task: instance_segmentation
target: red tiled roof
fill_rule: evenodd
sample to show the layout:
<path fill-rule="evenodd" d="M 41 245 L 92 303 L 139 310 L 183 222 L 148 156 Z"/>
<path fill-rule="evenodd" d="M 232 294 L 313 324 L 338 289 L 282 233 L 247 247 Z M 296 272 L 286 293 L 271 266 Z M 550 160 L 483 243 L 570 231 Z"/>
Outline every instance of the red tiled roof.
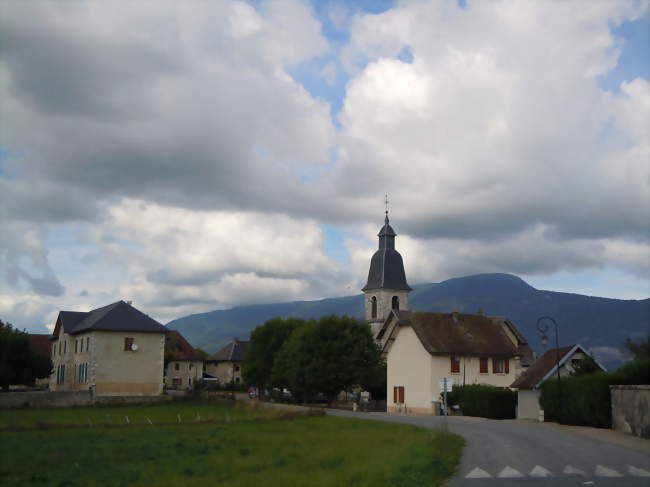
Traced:
<path fill-rule="evenodd" d="M 533 363 L 520 377 L 515 380 L 511 386 L 512 388 L 523 389 L 534 389 L 555 366 L 557 361 L 557 355 L 556 351 L 559 351 L 559 360 L 561 361 L 567 353 L 569 353 L 576 345 L 571 345 L 569 346 L 561 347 L 558 349 L 552 349 L 548 350 Z"/>
<path fill-rule="evenodd" d="M 169 354 L 173 356 L 174 361 L 202 361 L 203 358 L 199 352 L 176 330 L 171 330 L 166 334 L 165 343 L 165 355 Z"/>
<path fill-rule="evenodd" d="M 51 343 L 49 339 L 50 335 L 46 334 L 29 334 L 29 337 L 31 348 L 34 352 L 38 354 L 46 357 L 51 359 Z"/>
<path fill-rule="evenodd" d="M 513 343 L 507 335 L 501 324 L 502 319 L 479 315 L 452 313 L 411 312 L 406 318 L 427 351 L 432 354 L 484 355 L 497 356 L 511 356 L 520 355 L 517 345 Z"/>

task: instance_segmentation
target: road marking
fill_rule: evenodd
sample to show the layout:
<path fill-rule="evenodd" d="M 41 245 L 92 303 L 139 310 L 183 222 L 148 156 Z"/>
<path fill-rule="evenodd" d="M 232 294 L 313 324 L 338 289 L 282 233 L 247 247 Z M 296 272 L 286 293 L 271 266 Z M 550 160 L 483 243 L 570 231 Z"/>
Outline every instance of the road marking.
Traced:
<path fill-rule="evenodd" d="M 533 468 L 529 474 L 529 476 L 534 477 L 551 477 L 552 473 L 548 470 L 538 465 Z"/>
<path fill-rule="evenodd" d="M 525 476 L 518 471 L 508 466 L 506 466 L 498 475 L 499 478 L 520 478 Z"/>
<path fill-rule="evenodd" d="M 623 475 L 617 471 L 612 469 L 607 468 L 600 465 L 597 465 L 596 469 L 595 470 L 595 475 L 601 477 L 622 477 Z"/>
<path fill-rule="evenodd" d="M 586 476 L 586 472 L 569 465 L 568 465 L 563 469 L 563 474 L 568 475 L 577 475 Z"/>
<path fill-rule="evenodd" d="M 469 474 L 467 474 L 466 478 L 491 478 L 491 475 L 487 472 L 477 467 L 472 470 Z"/>
<path fill-rule="evenodd" d="M 641 477 L 650 477 L 650 472 L 646 470 L 632 466 L 628 466 L 628 473 L 631 475 Z"/>

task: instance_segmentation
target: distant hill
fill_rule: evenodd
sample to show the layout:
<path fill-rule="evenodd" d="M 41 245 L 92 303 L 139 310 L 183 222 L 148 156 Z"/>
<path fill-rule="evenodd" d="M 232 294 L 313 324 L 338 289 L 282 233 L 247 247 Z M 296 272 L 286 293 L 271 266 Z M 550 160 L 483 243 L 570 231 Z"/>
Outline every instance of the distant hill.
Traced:
<path fill-rule="evenodd" d="M 626 338 L 643 336 L 650 330 L 650 300 L 621 300 L 550 291 L 537 290 L 517 276 L 506 274 L 481 274 L 416 286 L 409 296 L 410 310 L 424 311 L 477 313 L 481 311 L 488 315 L 508 317 L 514 321 L 536 351 L 543 352 L 535 322 L 541 316 L 550 315 L 559 323 L 560 345 L 579 343 L 595 351 L 597 358 L 610 368 L 621 364 L 619 349 Z M 166 326 L 178 330 L 193 344 L 211 353 L 234 338 L 246 339 L 255 327 L 274 317 L 289 317 L 316 318 L 330 314 L 363 317 L 363 294 L 353 296 L 319 300 L 244 306 L 192 315 L 171 321 Z"/>

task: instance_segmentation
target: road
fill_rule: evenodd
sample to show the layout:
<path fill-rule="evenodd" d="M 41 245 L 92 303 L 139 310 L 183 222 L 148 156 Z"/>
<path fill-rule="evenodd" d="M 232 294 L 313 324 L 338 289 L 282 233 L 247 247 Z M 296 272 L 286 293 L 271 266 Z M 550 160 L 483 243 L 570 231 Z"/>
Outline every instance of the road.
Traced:
<path fill-rule="evenodd" d="M 608 435 L 617 434 L 607 430 L 597 431 L 590 437 L 558 425 L 510 420 L 498 421 L 479 418 L 422 416 L 410 416 L 381 413 L 358 413 L 336 410 L 327 410 L 328 415 L 405 423 L 428 428 L 444 428 L 465 438 L 466 445 L 458 472 L 449 483 L 449 487 L 488 487 L 525 485 L 538 486 L 613 486 L 650 487 L 650 449 L 634 448 L 618 445 L 609 441 Z M 630 438 L 638 443 L 644 440 Z"/>

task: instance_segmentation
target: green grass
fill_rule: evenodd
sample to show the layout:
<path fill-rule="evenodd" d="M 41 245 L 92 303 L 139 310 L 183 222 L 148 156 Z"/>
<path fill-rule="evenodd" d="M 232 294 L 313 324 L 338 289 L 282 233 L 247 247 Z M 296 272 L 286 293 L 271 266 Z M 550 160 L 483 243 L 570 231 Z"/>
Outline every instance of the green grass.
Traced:
<path fill-rule="evenodd" d="M 176 401 L 171 403 L 145 406 L 85 407 L 0 410 L 0 430 L 9 429 L 68 427 L 111 425 L 150 425 L 149 421 L 155 425 L 178 423 L 180 418 L 181 423 L 196 422 L 226 422 L 277 417 L 287 413 L 255 406 L 255 403 L 237 403 L 221 400 L 212 401 Z"/>
<path fill-rule="evenodd" d="M 420 429 L 412 426 L 332 417 L 304 417 L 289 419 L 261 419 L 242 409 L 240 418 L 228 423 L 187 423 L 179 425 L 132 425 L 128 427 L 101 426 L 97 427 L 3 431 L 0 446 L 0 476 L 3 486 L 194 486 L 201 487 L 217 485 L 238 486 L 437 486 L 452 474 L 459 460 L 463 442 L 461 438 L 441 431 Z M 65 410 L 56 410 L 56 417 L 66 418 Z M 156 406 L 164 410 L 169 406 Z"/>

